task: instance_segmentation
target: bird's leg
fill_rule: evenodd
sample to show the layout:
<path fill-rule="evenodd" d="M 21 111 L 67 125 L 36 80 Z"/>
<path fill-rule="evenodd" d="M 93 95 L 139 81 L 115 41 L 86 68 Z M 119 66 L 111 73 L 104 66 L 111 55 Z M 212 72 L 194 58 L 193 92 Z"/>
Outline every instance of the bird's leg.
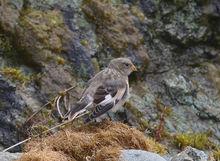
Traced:
<path fill-rule="evenodd" d="M 109 121 L 113 121 L 113 118 L 112 120 L 113 116 L 113 113 L 109 111 L 107 113 L 108 119 Z"/>

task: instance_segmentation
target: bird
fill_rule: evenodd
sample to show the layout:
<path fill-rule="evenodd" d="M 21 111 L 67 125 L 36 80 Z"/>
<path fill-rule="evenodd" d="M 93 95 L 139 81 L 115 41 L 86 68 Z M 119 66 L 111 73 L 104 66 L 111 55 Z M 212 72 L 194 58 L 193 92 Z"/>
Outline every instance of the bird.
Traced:
<path fill-rule="evenodd" d="M 128 76 L 133 72 L 138 70 L 129 58 L 116 58 L 112 59 L 107 67 L 98 73 L 92 78 L 88 81 L 87 86 L 83 92 L 81 97 L 78 102 L 73 105 L 67 113 L 66 116 L 68 120 L 72 120 L 80 115 L 84 115 L 84 122 L 86 123 L 91 121 L 105 114 L 110 110 L 115 111 L 119 107 L 124 104 L 127 99 L 129 95 L 129 85 Z"/>

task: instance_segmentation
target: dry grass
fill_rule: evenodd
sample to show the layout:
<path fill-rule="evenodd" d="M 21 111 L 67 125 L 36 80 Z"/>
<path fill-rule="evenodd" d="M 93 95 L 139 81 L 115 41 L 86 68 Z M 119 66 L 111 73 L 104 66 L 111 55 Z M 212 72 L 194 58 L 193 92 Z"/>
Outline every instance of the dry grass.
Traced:
<path fill-rule="evenodd" d="M 66 161 L 70 160 L 75 161 L 75 160 L 80 161 L 84 160 L 97 161 L 102 161 L 106 160 L 110 161 L 114 161 L 118 160 L 119 154 L 121 149 L 140 149 L 158 153 L 163 154 L 166 152 L 165 148 L 161 145 L 157 143 L 151 138 L 146 138 L 143 133 L 135 129 L 121 123 L 103 122 L 102 123 L 96 124 L 85 125 L 79 128 L 68 128 L 54 135 L 41 139 L 37 139 L 33 140 L 26 145 L 25 150 L 27 153 L 24 154 L 19 161 L 48 161 L 48 157 L 52 161 Z M 48 155 L 42 155 L 46 153 Z"/>
<path fill-rule="evenodd" d="M 69 157 L 61 152 L 55 151 L 53 151 L 49 149 L 43 149 L 42 151 L 38 151 L 32 150 L 24 155 L 23 155 L 21 160 L 30 161 L 77 161 L 75 160 L 74 159 Z"/>

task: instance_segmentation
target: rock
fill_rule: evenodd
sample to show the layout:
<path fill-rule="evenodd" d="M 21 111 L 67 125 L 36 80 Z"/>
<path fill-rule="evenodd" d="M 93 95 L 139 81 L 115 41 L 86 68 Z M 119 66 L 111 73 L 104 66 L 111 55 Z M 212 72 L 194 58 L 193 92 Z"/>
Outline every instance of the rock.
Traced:
<path fill-rule="evenodd" d="M 191 147 L 186 147 L 184 151 L 178 154 L 171 159 L 171 161 L 187 161 L 185 160 L 190 161 L 210 161 L 209 156 L 202 151 Z"/>
<path fill-rule="evenodd" d="M 174 98 L 178 98 L 181 94 L 187 94 L 193 91 L 193 88 L 191 86 L 191 82 L 187 81 L 184 77 L 185 76 L 180 75 L 176 75 L 172 73 L 171 75 L 168 75 L 167 79 L 164 79 L 165 85 L 171 96 L 176 97 Z"/>
<path fill-rule="evenodd" d="M 119 161 L 167 161 L 159 155 L 155 153 L 145 151 L 141 150 L 122 150 L 122 153 L 121 153 Z"/>
<path fill-rule="evenodd" d="M 204 5 L 203 10 L 204 13 L 208 15 L 213 17 L 217 17 L 220 18 L 220 5 L 218 1 L 216 0 L 212 0 L 211 2 L 206 5 Z"/>
<path fill-rule="evenodd" d="M 131 12 L 126 5 L 121 5 L 123 4 L 117 6 L 113 4 L 109 1 L 110 2 L 102 2 L 95 0 L 87 1 L 85 0 L 83 4 L 82 10 L 86 16 L 89 22 L 90 22 L 96 26 L 96 33 L 102 41 L 103 50 L 112 54 L 112 55 L 117 57 L 122 56 L 128 56 L 133 58 L 134 62 L 140 65 L 141 71 L 145 71 L 149 61 L 149 58 L 146 49 L 142 43 L 143 37 L 139 30 L 136 26 L 134 17 Z M 137 12 L 141 12 L 140 10 Z"/>
<path fill-rule="evenodd" d="M 140 3 L 141 7 L 146 15 L 150 15 L 149 16 L 156 12 L 157 9 L 156 6 L 155 2 L 152 0 L 141 0 Z"/>
<path fill-rule="evenodd" d="M 11 83 L 7 82 L 0 74 L 0 123 L 0 149 L 8 147 L 18 142 L 22 137 L 22 130 L 20 127 L 23 122 L 24 122 L 24 118 L 22 115 L 26 106 L 25 102 L 24 102 L 20 96 L 16 94 L 16 90 L 15 86 Z M 19 146 L 13 150 L 19 150 Z"/>
<path fill-rule="evenodd" d="M 1 13 L 0 22 L 0 27 L 4 30 L 10 33 L 12 32 L 13 33 L 15 32 L 15 28 L 17 27 L 20 14 L 20 12 L 23 6 L 23 0 L 19 0 L 5 1 L 5 0 L 1 3 L 0 8 L 0 15 Z"/>
<path fill-rule="evenodd" d="M 0 7 L 0 42 L 0 72 L 4 67 L 18 68 L 31 77 L 31 81 L 25 86 L 11 82 L 1 77 L 0 86 L 4 90 L 0 94 L 1 107 L 0 112 L 0 124 L 0 145 L 6 147 L 18 141 L 19 128 L 25 116 L 21 117 L 22 112 L 27 109 L 37 110 L 40 106 L 57 95 L 59 91 L 74 85 L 80 85 L 73 93 L 80 96 L 79 92 L 86 82 L 97 72 L 104 68 L 113 57 L 130 57 L 140 70 L 130 76 L 130 83 L 133 89 L 125 111 L 121 116 L 113 118 L 127 122 L 136 127 L 140 127 L 144 131 L 153 135 L 160 121 L 159 119 L 164 107 L 168 107 L 173 115 L 165 118 L 164 129 L 166 133 L 184 133 L 189 131 L 196 132 L 212 131 L 213 135 L 209 138 L 219 143 L 220 136 L 220 112 L 219 108 L 220 100 L 219 94 L 220 88 L 219 60 L 220 32 L 219 9 L 220 4 L 218 0 L 205 1 L 163 0 L 156 1 L 150 0 L 111 0 L 107 1 L 89 0 L 52 0 L 48 1 L 42 0 L 2 0 Z M 70 97 L 74 102 L 77 98 Z"/>
<path fill-rule="evenodd" d="M 28 0 L 27 6 L 37 11 L 42 10 L 46 10 L 50 12 L 54 8 L 59 12 L 58 16 L 54 16 L 64 21 L 62 25 L 58 25 L 58 30 L 54 31 L 59 33 L 54 35 L 63 42 L 63 39 L 65 43 L 63 43 L 61 48 L 62 52 L 61 53 L 66 56 L 66 60 L 65 64 L 70 64 L 73 69 L 74 73 L 77 73 L 79 77 L 87 78 L 91 78 L 94 74 L 95 68 L 94 70 L 94 65 L 91 58 L 97 51 L 98 45 L 96 41 L 96 36 L 93 30 L 91 25 L 86 21 L 82 13 L 81 6 L 82 0 L 77 1 L 73 0 L 63 2 L 59 0 L 51 1 L 46 1 L 40 0 L 37 2 L 32 0 Z M 58 46 L 54 44 L 56 47 Z M 48 24 L 47 25 L 49 28 Z"/>
<path fill-rule="evenodd" d="M 14 153 L 4 152 L 0 152 L 0 157 L 1 161 L 14 161 L 18 159 L 19 159 L 22 154 L 20 153 Z"/>

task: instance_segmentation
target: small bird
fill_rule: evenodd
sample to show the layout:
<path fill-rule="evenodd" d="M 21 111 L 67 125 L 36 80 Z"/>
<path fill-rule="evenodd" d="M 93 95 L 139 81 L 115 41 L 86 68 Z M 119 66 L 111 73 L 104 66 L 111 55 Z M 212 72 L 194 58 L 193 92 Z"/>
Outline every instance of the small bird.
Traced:
<path fill-rule="evenodd" d="M 129 86 L 128 77 L 132 72 L 137 70 L 133 63 L 132 63 L 130 59 L 126 58 L 117 58 L 110 61 L 108 67 L 98 73 L 91 79 L 88 82 L 87 88 L 84 91 L 81 98 L 69 111 L 66 116 L 70 120 L 72 120 L 81 114 L 86 113 L 84 121 L 86 123 L 91 121 L 94 119 L 99 117 L 104 114 L 110 110 L 117 108 L 124 104 L 129 95 Z"/>

